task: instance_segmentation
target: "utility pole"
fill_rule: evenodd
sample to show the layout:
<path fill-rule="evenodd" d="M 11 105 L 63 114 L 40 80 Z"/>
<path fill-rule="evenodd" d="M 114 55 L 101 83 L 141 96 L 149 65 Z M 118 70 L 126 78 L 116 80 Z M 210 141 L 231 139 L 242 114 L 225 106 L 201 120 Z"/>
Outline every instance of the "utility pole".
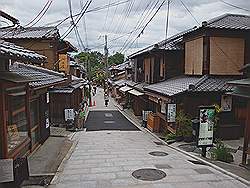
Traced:
<path fill-rule="evenodd" d="M 106 86 L 106 79 L 108 75 L 107 72 L 108 74 L 108 54 L 107 39 L 107 35 L 105 35 L 104 38 L 105 38 L 104 53 L 104 60 L 105 68 L 104 83 L 104 91 L 105 91 L 107 87 Z"/>

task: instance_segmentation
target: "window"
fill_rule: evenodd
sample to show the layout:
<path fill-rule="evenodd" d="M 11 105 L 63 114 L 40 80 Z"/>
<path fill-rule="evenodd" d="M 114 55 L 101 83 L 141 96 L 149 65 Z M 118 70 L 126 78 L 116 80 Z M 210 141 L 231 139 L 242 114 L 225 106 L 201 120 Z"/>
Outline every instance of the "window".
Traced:
<path fill-rule="evenodd" d="M 26 99 L 25 96 L 26 92 L 25 91 L 21 91 L 14 89 L 16 90 L 11 90 L 7 91 L 7 100 L 8 108 L 7 106 L 8 112 L 8 120 L 7 124 L 8 140 L 8 151 L 10 151 L 14 149 L 24 141 L 28 136 L 27 122 L 26 111 L 25 103 Z"/>

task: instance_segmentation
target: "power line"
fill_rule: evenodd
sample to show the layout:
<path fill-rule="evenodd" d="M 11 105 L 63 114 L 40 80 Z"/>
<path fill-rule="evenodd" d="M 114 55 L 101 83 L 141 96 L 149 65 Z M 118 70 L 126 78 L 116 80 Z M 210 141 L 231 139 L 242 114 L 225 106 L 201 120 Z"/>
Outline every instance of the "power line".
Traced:
<path fill-rule="evenodd" d="M 142 29 L 140 33 L 133 41 L 128 48 L 129 48 L 133 45 L 137 38 L 139 38 L 141 35 L 141 33 L 142 35 L 145 29 L 148 25 L 153 19 L 159 11 L 166 1 L 167 0 L 164 0 L 160 5 L 156 11 L 150 19 Z M 125 47 L 121 52 L 127 48 Z M 126 52 L 128 50 L 124 51 Z"/>
<path fill-rule="evenodd" d="M 183 6 L 188 12 L 192 17 L 199 26 L 200 24 L 200 23 L 195 17 L 189 9 L 184 3 L 182 0 L 179 0 Z"/>
<path fill-rule="evenodd" d="M 88 8 L 92 1 L 93 0 L 88 1 L 90 2 L 87 1 L 81 11 L 81 13 L 76 19 L 75 25 L 70 24 L 72 25 L 65 31 L 61 37 L 61 39 L 63 39 L 67 37 L 71 32 L 74 28 L 79 22 L 82 17 L 86 12 Z"/>
<path fill-rule="evenodd" d="M 85 47 L 83 43 L 77 27 L 73 18 L 72 9 L 71 0 L 68 0 L 69 10 L 70 16 L 72 21 L 73 27 L 74 25 L 74 30 L 76 38 L 76 39 L 81 50 L 82 52 L 85 48 Z"/>
<path fill-rule="evenodd" d="M 158 0 L 154 6 L 153 3 L 150 0 L 149 2 L 146 6 L 142 14 L 141 13 L 141 17 L 138 20 L 135 27 L 134 26 L 135 30 L 133 31 L 138 31 L 135 29 L 138 28 L 142 25 L 143 25 L 143 23 L 152 12 L 157 5 L 159 1 L 160 0 Z M 132 41 L 131 37 L 132 37 L 133 32 L 127 37 L 127 38 L 120 49 L 121 51 L 125 45 L 128 45 L 126 44 L 129 40 Z M 150 7 L 148 6 L 152 3 L 152 6 Z M 147 12 L 145 11 L 148 10 Z M 145 12 L 145 16 L 144 14 Z M 148 8 L 149 7 L 149 10 Z"/>
<path fill-rule="evenodd" d="M 32 27 L 38 23 L 43 17 L 46 13 L 50 7 L 52 3 L 52 0 L 48 2 L 50 3 L 48 5 L 41 15 L 40 18 L 39 18 L 30 26 L 28 27 Z"/>
<path fill-rule="evenodd" d="M 232 7 L 242 10 L 250 12 L 250 10 L 236 5 L 230 3 L 223 0 L 218 0 L 221 2 Z"/>
<path fill-rule="evenodd" d="M 111 0 L 109 0 L 108 5 L 107 13 L 106 14 L 105 21 L 103 27 L 102 31 L 103 29 L 103 31 L 106 30 L 106 25 L 109 12 Z"/>
<path fill-rule="evenodd" d="M 45 26 L 56 24 L 56 28 L 57 27 L 63 23 L 67 20 L 70 19 L 70 16 L 68 16 L 63 19 L 58 20 L 47 24 Z M 97 12 L 98 11 L 105 9 L 109 7 L 108 5 L 102 5 L 104 6 L 100 6 L 86 11 L 85 13 Z M 110 3 L 110 7 L 111 7 L 127 3 L 128 2 L 132 0 L 126 0 L 124 1 L 117 1 L 111 4 Z M 75 17 L 81 15 L 81 11 L 80 13 L 78 13 L 72 16 Z"/>
<path fill-rule="evenodd" d="M 47 6 L 49 4 L 50 0 L 48 0 L 39 13 L 29 22 L 25 25 L 23 26 L 26 27 L 32 23 L 40 16 Z"/>
<path fill-rule="evenodd" d="M 167 10 L 166 23 L 165 35 L 165 39 L 167 39 L 168 35 L 169 19 L 170 5 L 170 0 L 168 0 L 167 5 Z"/>

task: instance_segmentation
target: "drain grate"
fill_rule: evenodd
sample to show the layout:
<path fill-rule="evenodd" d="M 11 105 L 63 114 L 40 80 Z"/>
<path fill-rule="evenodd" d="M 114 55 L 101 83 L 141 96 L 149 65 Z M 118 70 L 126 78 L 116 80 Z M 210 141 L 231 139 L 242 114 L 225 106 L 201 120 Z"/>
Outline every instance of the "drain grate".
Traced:
<path fill-rule="evenodd" d="M 207 165 L 207 164 L 201 161 L 195 160 L 187 160 L 190 162 L 194 164 L 201 165 Z"/>
<path fill-rule="evenodd" d="M 195 169 L 193 170 L 200 174 L 212 174 L 214 173 L 210 170 L 205 168 L 201 168 L 199 169 Z"/>
<path fill-rule="evenodd" d="M 155 141 L 153 142 L 157 145 L 165 145 L 165 143 L 159 141 Z"/>
<path fill-rule="evenodd" d="M 154 181 L 162 179 L 165 177 L 166 177 L 166 173 L 160 170 L 156 169 L 152 169 L 148 168 L 149 169 L 140 169 L 133 172 L 132 175 L 134 177 L 137 179 L 147 181 Z"/>
<path fill-rule="evenodd" d="M 172 167 L 170 165 L 166 164 L 155 164 L 154 166 L 158 169 L 171 169 Z"/>
<path fill-rule="evenodd" d="M 158 151 L 154 151 L 149 153 L 149 154 L 153 156 L 166 156 L 169 154 L 164 152 Z"/>

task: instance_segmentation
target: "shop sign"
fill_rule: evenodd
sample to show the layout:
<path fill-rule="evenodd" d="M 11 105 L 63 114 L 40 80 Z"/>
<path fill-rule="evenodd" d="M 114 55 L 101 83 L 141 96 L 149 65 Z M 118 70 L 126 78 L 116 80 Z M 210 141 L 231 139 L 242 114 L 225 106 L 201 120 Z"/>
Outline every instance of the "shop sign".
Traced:
<path fill-rule="evenodd" d="M 9 182 L 14 181 L 13 163 L 13 159 L 0 159 L 0 183 Z"/>
<path fill-rule="evenodd" d="M 46 95 L 46 103 L 49 103 L 49 92 L 47 92 Z"/>
<path fill-rule="evenodd" d="M 209 107 L 200 107 L 200 123 L 198 139 L 198 146 L 212 146 L 213 144 L 213 131 L 215 115 L 215 107 L 207 106 Z"/>
<path fill-rule="evenodd" d="M 167 122 L 173 122 L 171 123 L 175 122 L 176 114 L 176 104 L 168 104 L 167 115 Z"/>
<path fill-rule="evenodd" d="M 221 100 L 221 107 L 222 111 L 227 112 L 231 111 L 232 109 L 232 96 L 228 95 L 222 95 Z"/>
<path fill-rule="evenodd" d="M 49 126 L 49 118 L 46 118 L 45 122 L 46 124 L 46 129 L 49 128 L 50 124 Z"/>
<path fill-rule="evenodd" d="M 74 120 L 75 114 L 74 113 L 74 109 L 66 109 L 64 110 L 65 116 L 65 121 L 70 120 Z"/>
<path fill-rule="evenodd" d="M 69 59 L 67 54 L 59 54 L 59 71 L 61 71 L 68 72 L 69 68 Z"/>
<path fill-rule="evenodd" d="M 162 101 L 161 104 L 161 113 L 166 114 L 166 105 L 167 105 L 166 101 Z"/>

